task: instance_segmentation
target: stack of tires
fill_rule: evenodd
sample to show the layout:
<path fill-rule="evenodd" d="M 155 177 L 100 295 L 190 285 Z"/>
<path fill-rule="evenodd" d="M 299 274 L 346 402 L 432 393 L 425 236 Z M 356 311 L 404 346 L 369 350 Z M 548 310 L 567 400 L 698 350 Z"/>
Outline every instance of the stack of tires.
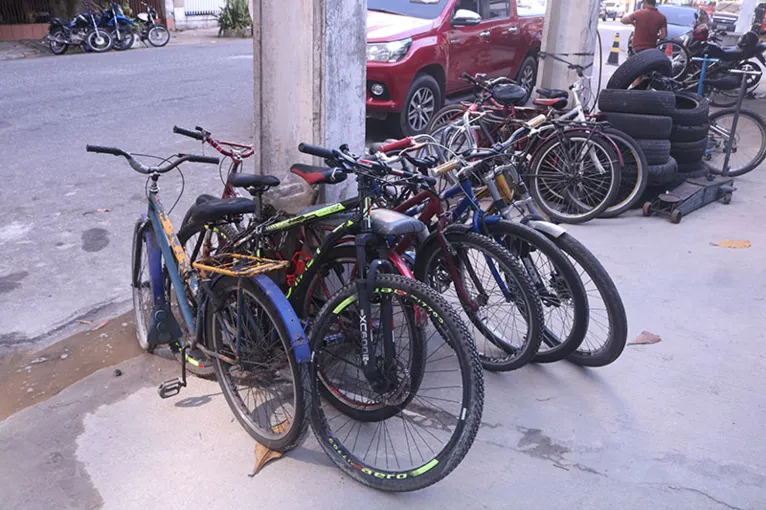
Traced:
<path fill-rule="evenodd" d="M 673 121 L 671 116 L 676 104 L 676 95 L 672 92 L 656 91 L 607 89 L 601 92 L 599 106 L 604 118 L 615 128 L 634 138 L 643 151 L 647 164 L 648 183 L 651 188 L 668 185 L 676 180 L 678 171 L 677 161 L 671 156 L 672 147 L 671 140 Z"/>
<path fill-rule="evenodd" d="M 672 157 L 677 161 L 678 165 L 679 180 L 689 178 L 701 177 L 707 174 L 707 169 L 702 161 L 707 148 L 709 124 L 709 101 L 695 94 L 683 93 L 675 93 L 675 105 L 670 115 L 673 121 L 672 131 L 670 137 Z"/>

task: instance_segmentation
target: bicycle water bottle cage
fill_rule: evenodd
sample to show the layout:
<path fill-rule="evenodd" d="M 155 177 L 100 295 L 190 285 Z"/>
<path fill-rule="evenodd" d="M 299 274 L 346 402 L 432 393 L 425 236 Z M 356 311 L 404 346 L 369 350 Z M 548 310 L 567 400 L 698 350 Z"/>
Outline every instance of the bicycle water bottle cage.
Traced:
<path fill-rule="evenodd" d="M 181 338 L 183 334 L 180 327 L 169 306 L 154 306 L 151 313 L 147 338 L 148 343 L 152 346 L 172 343 Z"/>

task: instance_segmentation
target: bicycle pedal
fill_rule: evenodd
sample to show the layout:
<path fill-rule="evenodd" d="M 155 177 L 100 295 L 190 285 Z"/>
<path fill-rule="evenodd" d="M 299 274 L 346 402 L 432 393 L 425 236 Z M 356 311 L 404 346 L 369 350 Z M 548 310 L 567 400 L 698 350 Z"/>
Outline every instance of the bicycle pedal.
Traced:
<path fill-rule="evenodd" d="M 159 396 L 164 399 L 178 395 L 183 387 L 187 386 L 186 385 L 181 378 L 177 378 L 166 381 L 159 385 L 158 390 Z"/>

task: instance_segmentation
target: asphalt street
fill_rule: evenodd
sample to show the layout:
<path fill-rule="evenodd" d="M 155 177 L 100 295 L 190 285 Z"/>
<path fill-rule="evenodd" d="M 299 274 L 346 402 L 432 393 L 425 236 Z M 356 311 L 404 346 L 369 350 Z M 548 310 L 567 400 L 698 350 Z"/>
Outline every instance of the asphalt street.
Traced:
<path fill-rule="evenodd" d="M 275 507 L 291 509 L 363 506 L 368 508 L 415 507 L 421 508 L 762 509 L 766 500 L 766 451 L 762 437 L 766 418 L 764 334 L 764 266 L 766 177 L 762 168 L 737 180 L 732 205 L 713 204 L 674 225 L 661 218 L 642 218 L 637 210 L 616 220 L 598 220 L 569 230 L 598 256 L 617 284 L 627 310 L 630 340 L 646 330 L 663 338 L 657 345 L 630 345 L 617 363 L 599 370 L 582 369 L 566 363 L 530 366 L 509 374 L 487 374 L 483 425 L 468 457 L 444 482 L 413 494 L 384 494 L 368 490 L 342 475 L 323 454 L 311 434 L 305 444 L 252 478 L 254 443 L 232 416 L 216 383 L 196 379 L 175 399 L 159 400 L 155 385 L 177 375 L 178 365 L 159 356 L 141 355 L 119 365 L 120 377 L 110 368 L 101 370 L 41 402 L 0 421 L 0 507 L 14 509 L 61 508 L 214 508 Z M 198 150 L 193 141 L 171 134 L 172 125 L 201 125 L 234 139 L 249 140 L 251 133 L 250 41 L 231 42 L 104 55 L 81 55 L 0 63 L 0 176 L 0 343 L 42 342 L 50 331 L 80 316 L 111 315 L 126 307 L 132 223 L 143 208 L 143 179 L 115 158 L 85 154 L 85 143 L 114 145 L 155 154 Z M 215 168 L 187 166 L 185 202 L 178 205 L 175 221 L 198 192 L 218 189 Z M 180 178 L 169 174 L 161 183 L 169 206 L 179 191 Z M 726 239 L 751 241 L 751 248 L 729 249 L 712 245 Z M 45 364 L 18 368 L 33 374 Z M 133 343 L 130 334 L 114 337 Z M 60 363 L 79 363 L 71 355 Z M 97 343 L 101 329 L 88 338 Z"/>

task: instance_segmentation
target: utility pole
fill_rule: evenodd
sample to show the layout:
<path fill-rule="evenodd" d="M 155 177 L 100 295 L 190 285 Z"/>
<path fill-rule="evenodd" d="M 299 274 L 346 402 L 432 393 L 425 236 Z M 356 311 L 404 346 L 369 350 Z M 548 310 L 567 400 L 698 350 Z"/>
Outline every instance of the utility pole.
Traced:
<path fill-rule="evenodd" d="M 739 34 L 743 34 L 751 30 L 754 18 L 755 9 L 757 4 L 757 0 L 742 0 L 740 12 L 735 29 L 735 33 Z"/>

